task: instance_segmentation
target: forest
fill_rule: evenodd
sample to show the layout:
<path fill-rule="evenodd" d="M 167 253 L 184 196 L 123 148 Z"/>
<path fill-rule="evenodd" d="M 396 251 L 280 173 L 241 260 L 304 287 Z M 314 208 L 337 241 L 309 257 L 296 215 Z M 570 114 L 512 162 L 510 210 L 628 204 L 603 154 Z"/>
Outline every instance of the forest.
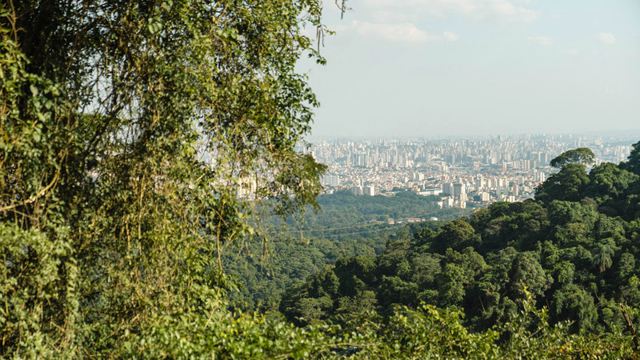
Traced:
<path fill-rule="evenodd" d="M 640 141 L 634 145 L 628 161 L 620 164 L 602 163 L 594 166 L 594 155 L 589 149 L 581 148 L 564 152 L 550 163 L 559 170 L 537 189 L 536 198 L 519 203 L 499 203 L 439 226 L 434 224 L 407 227 L 388 237 L 385 249 L 376 255 L 358 255 L 340 259 L 288 290 L 281 301 L 280 310 L 289 320 L 300 326 L 328 323 L 347 329 L 360 329 L 362 323 L 390 324 L 397 319 L 399 309 L 436 309 L 459 312 L 457 320 L 471 333 L 482 334 L 497 329 L 508 329 L 523 319 L 523 310 L 529 306 L 540 310 L 546 326 L 561 328 L 569 335 L 605 337 L 628 333 L 634 351 L 638 350 L 637 328 L 639 324 L 640 282 L 639 250 L 640 230 Z M 500 336 L 514 336 L 509 329 Z"/>
<path fill-rule="evenodd" d="M 324 63 L 320 49 L 324 36 L 332 31 L 322 24 L 322 3 L 318 0 L 177 0 L 17 1 L 0 1 L 0 357 L 16 359 L 87 359 L 98 358 L 173 359 L 215 358 L 221 359 L 612 358 L 639 358 L 638 251 L 640 220 L 640 143 L 635 144 L 627 163 L 596 165 L 589 149 L 574 149 L 553 160 L 558 171 L 539 188 L 535 200 L 512 204 L 497 204 L 450 222 L 384 228 L 384 223 L 373 226 L 362 249 L 358 238 L 325 231 L 321 237 L 297 237 L 297 246 L 283 246 L 255 220 L 265 208 L 283 219 L 275 228 L 304 230 L 323 228 L 326 224 L 295 223 L 305 209 L 319 207 L 322 189 L 319 178 L 327 168 L 298 148 L 305 143 L 318 102 L 305 76 L 296 70 L 301 57 Z M 270 258 L 279 278 L 270 288 L 259 278 Z M 387 200 L 373 199 L 371 217 L 389 216 Z M 265 254 L 264 259 L 243 268 L 239 261 L 251 262 L 243 251 Z"/>
<path fill-rule="evenodd" d="M 308 207 L 305 211 L 285 218 L 256 210 L 256 227 L 263 232 L 262 238 L 268 241 L 263 244 L 257 234 L 255 239 L 232 244 L 223 253 L 223 263 L 225 272 L 236 286 L 236 290 L 229 294 L 235 304 L 245 309 L 276 310 L 284 292 L 294 284 L 321 270 L 326 264 L 334 264 L 338 259 L 356 256 L 374 256 L 382 252 L 389 238 L 395 237 L 398 232 L 403 232 L 408 218 L 422 218 L 428 226 L 436 226 L 437 221 L 426 221 L 433 216 L 442 219 L 452 219 L 467 213 L 466 209 L 439 209 L 432 198 L 423 197 L 409 191 L 403 191 L 394 196 L 356 196 L 347 191 L 322 195 L 317 198 L 318 209 Z M 387 219 L 393 219 L 395 224 L 388 224 Z"/>
<path fill-rule="evenodd" d="M 435 229 L 428 227 L 413 229 L 404 236 L 389 241 L 383 253 L 377 256 L 363 255 L 340 259 L 334 266 L 327 267 L 287 294 L 280 307 L 290 320 L 300 324 L 308 324 L 318 320 L 353 321 L 364 313 L 384 318 L 399 304 L 414 308 L 425 302 L 438 307 L 460 309 L 465 315 L 464 324 L 474 331 L 482 331 L 514 321 L 519 315 L 518 303 L 528 298 L 538 307 L 548 309 L 551 324 L 566 322 L 574 333 L 602 333 L 628 330 L 634 333 L 636 325 L 629 321 L 637 316 L 640 291 L 638 258 L 640 235 L 640 143 L 636 143 L 628 162 L 620 164 L 604 163 L 594 166 L 587 172 L 587 166 L 592 165 L 593 155 L 587 148 L 568 151 L 551 162 L 560 169 L 537 189 L 536 199 L 517 203 L 497 203 Z"/>

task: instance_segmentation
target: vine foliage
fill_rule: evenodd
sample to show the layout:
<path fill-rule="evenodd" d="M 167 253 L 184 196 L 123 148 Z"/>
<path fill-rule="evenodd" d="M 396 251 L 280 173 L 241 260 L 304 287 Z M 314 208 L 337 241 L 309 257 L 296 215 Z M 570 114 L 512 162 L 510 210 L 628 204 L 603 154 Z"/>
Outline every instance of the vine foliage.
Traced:
<path fill-rule="evenodd" d="M 313 202 L 321 188 L 318 178 L 324 167 L 296 149 L 309 129 L 316 100 L 304 76 L 296 72 L 296 63 L 305 53 L 322 61 L 304 28 L 320 28 L 321 3 L 316 0 L 197 1 L 193 0 L 131 1 L 26 0 L 1 2 L 0 12 L 0 355 L 35 356 L 96 356 L 104 351 L 136 352 L 142 349 L 136 340 L 143 334 L 158 334 L 160 324 L 178 324 L 176 317 L 206 319 L 225 309 L 220 254 L 226 244 L 253 232 L 248 220 L 252 202 L 276 198 L 279 212 L 286 213 Z"/>

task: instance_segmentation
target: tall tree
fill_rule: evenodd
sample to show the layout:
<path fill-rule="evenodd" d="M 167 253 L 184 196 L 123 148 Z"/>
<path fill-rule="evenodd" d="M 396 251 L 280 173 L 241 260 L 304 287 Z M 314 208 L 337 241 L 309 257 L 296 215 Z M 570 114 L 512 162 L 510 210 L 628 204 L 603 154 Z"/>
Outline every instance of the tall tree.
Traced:
<path fill-rule="evenodd" d="M 310 128 L 313 108 L 317 103 L 303 75 L 296 73 L 296 63 L 303 54 L 318 55 L 312 40 L 303 32 L 305 27 L 320 28 L 321 3 L 317 0 L 196 1 L 192 0 L 125 1 L 119 0 L 79 1 L 8 1 L 0 3 L 0 239 L 0 298 L 7 300 L 0 315 L 0 354 L 38 349 L 69 355 L 117 348 L 134 334 L 152 330 L 159 314 L 196 314 L 204 312 L 218 291 L 221 249 L 229 242 L 251 232 L 247 219 L 251 200 L 277 198 L 278 211 L 285 212 L 312 201 L 321 189 L 318 178 L 324 167 L 296 149 Z"/>
<path fill-rule="evenodd" d="M 555 158 L 551 160 L 550 165 L 557 168 L 562 168 L 569 164 L 575 164 L 590 165 L 595 162 L 595 156 L 592 150 L 588 148 L 578 148 L 570 150 L 564 152 Z"/>
<path fill-rule="evenodd" d="M 632 145 L 632 150 L 630 154 L 626 163 L 623 163 L 623 167 L 629 171 L 633 172 L 640 175 L 640 141 Z"/>
<path fill-rule="evenodd" d="M 590 180 L 586 172 L 586 168 L 583 164 L 575 163 L 570 163 L 563 166 L 559 172 L 550 176 L 547 180 L 536 188 L 536 199 L 544 202 L 556 200 L 579 201 L 582 197 L 584 188 L 588 185 Z"/>

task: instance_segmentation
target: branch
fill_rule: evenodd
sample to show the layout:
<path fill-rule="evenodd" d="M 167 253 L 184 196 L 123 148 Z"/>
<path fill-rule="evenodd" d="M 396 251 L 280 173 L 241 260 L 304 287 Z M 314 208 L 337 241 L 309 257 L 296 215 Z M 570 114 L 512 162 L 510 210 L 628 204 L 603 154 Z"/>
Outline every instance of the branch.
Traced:
<path fill-rule="evenodd" d="M 4 206 L 5 207 L 0 207 L 0 212 L 6 212 L 13 209 L 30 204 L 34 202 L 46 194 L 50 190 L 55 186 L 59 179 L 60 173 L 59 169 L 54 176 L 54 177 L 50 183 L 35 194 L 29 198 L 24 201 Z"/>
<path fill-rule="evenodd" d="M 626 323 L 627 323 L 627 327 L 630 332 L 631 332 L 634 346 L 634 350 L 638 351 L 639 349 L 640 351 L 640 342 L 638 336 L 637 331 L 627 311 L 626 306 L 621 303 L 619 305 L 623 316 Z"/>

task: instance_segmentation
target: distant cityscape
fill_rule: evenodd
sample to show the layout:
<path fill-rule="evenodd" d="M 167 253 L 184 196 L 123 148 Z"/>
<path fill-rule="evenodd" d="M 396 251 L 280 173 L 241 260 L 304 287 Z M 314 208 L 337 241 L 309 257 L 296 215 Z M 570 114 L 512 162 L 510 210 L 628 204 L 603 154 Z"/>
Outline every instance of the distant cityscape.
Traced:
<path fill-rule="evenodd" d="M 393 196 L 399 191 L 411 191 L 423 196 L 433 196 L 440 208 L 457 208 L 482 207 L 497 201 L 515 202 L 534 197 L 536 187 L 557 170 L 549 166 L 549 161 L 566 150 L 578 147 L 590 147 L 597 156 L 597 164 L 603 162 L 618 163 L 625 160 L 630 153 L 632 140 L 615 137 L 596 137 L 568 135 L 502 136 L 480 139 L 405 140 L 357 140 L 339 139 L 317 142 L 309 150 L 318 161 L 328 165 L 328 170 L 321 180 L 326 192 L 349 191 L 356 195 L 369 196 Z"/>

